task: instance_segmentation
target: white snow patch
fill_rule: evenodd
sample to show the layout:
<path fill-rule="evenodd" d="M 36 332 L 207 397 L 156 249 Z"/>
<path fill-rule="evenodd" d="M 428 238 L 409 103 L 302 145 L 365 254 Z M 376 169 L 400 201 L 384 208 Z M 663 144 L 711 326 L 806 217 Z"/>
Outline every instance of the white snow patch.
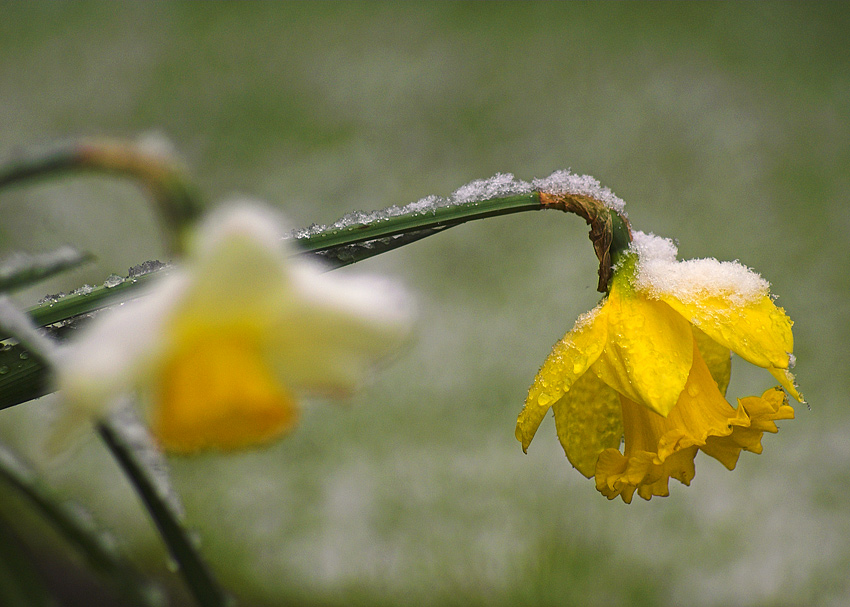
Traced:
<path fill-rule="evenodd" d="M 497 198 L 531 193 L 532 189 L 531 184 L 515 179 L 511 173 L 498 173 L 491 178 L 476 180 L 457 189 L 451 196 L 451 204 L 463 204 L 481 201 L 493 198 Z"/>
<path fill-rule="evenodd" d="M 535 179 L 532 183 L 533 189 L 552 194 L 568 194 L 588 196 L 602 202 L 609 208 L 620 214 L 625 215 L 625 202 L 614 194 L 609 188 L 603 186 L 594 177 L 587 175 L 577 175 L 568 170 L 560 170 L 543 179 Z"/>
<path fill-rule="evenodd" d="M 676 261 L 677 249 L 671 240 L 637 231 L 633 233 L 632 248 L 638 256 L 635 288 L 652 297 L 672 296 L 686 304 L 695 303 L 710 297 L 721 297 L 738 306 L 753 304 L 768 295 L 769 283 L 757 273 L 738 262 L 721 262 L 712 258 Z"/>

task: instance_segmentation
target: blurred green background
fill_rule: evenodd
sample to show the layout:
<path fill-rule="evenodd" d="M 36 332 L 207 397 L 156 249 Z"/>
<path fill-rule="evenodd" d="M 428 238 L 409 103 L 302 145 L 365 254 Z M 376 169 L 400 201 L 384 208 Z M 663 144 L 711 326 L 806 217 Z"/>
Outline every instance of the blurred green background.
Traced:
<path fill-rule="evenodd" d="M 670 498 L 609 503 L 565 460 L 549 418 L 525 457 L 512 433 L 528 386 L 553 343 L 597 300 L 595 260 L 581 219 L 550 213 L 516 215 L 463 226 L 343 271 L 387 273 L 405 284 L 418 298 L 420 323 L 416 342 L 346 405 L 308 402 L 302 425 L 292 437 L 267 449 L 236 455 L 170 460 L 173 481 L 204 551 L 224 584 L 248 605 L 842 605 L 850 601 L 850 380 L 843 357 L 850 342 L 850 204 L 850 11 L 847 3 L 121 3 L 1 1 L 0 6 L 0 158 L 11 158 L 17 150 L 83 135 L 166 136 L 182 155 L 211 205 L 246 195 L 281 207 L 294 227 L 330 222 L 346 212 L 406 203 L 504 171 L 528 181 L 564 167 L 593 175 L 627 201 L 633 227 L 677 239 L 681 256 L 738 259 L 766 277 L 795 323 L 798 380 L 811 405 L 764 440 L 763 455 L 743 454 L 734 473 L 701 455 L 691 488 L 672 482 Z M 20 296 L 26 306 L 45 293 L 70 290 L 163 254 L 153 213 L 132 184 L 87 176 L 0 192 L 2 250 L 42 251 L 66 242 L 97 253 L 99 261 Z M 177 602 L 185 600 L 144 511 L 94 435 L 61 462 L 45 459 L 42 441 L 58 401 L 48 397 L 0 413 L 0 439 L 31 459 L 67 497 L 85 505 L 145 570 L 171 587 Z M 28 544 L 67 599 L 83 583 L 80 563 L 4 488 L 0 516 L 22 519 Z M 767 373 L 735 360 L 730 397 L 759 393 L 773 383 Z"/>

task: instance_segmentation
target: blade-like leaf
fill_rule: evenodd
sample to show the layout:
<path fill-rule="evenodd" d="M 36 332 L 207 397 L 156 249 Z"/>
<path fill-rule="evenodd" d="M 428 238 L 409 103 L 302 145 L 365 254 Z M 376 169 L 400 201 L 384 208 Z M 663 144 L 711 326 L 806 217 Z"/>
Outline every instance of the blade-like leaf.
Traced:
<path fill-rule="evenodd" d="M 114 542 L 103 532 L 96 528 L 91 517 L 76 506 L 71 506 L 56 494 L 47 484 L 43 483 L 34 470 L 5 446 L 0 445 L 0 479 L 18 490 L 47 521 L 77 550 L 81 553 L 91 567 L 111 583 L 116 590 L 121 592 L 135 605 L 146 607 L 157 607 L 160 603 L 158 599 L 159 593 L 139 577 L 126 560 L 117 552 Z"/>
<path fill-rule="evenodd" d="M 23 543 L 11 525 L 0 516 L 0 603 L 6 607 L 56 607 L 56 602 L 51 595 Z"/>
<path fill-rule="evenodd" d="M 206 607 L 229 607 L 232 603 L 231 599 L 219 585 L 210 569 L 195 548 L 194 544 L 180 521 L 180 515 L 175 510 L 169 495 L 163 493 L 162 486 L 140 458 L 138 449 L 128 442 L 113 418 L 102 421 L 98 426 L 99 434 L 119 464 L 147 509 L 180 573 L 199 605 Z"/>
<path fill-rule="evenodd" d="M 52 252 L 35 255 L 18 253 L 0 262 L 0 292 L 5 292 L 26 287 L 59 273 L 76 267 L 92 259 L 91 255 L 80 252 L 70 247 L 62 247 Z"/>

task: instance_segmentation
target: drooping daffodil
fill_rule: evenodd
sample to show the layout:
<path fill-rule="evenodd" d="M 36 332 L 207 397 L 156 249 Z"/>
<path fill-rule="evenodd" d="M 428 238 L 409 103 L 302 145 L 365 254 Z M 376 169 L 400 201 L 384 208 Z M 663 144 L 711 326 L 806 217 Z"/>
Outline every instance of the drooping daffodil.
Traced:
<path fill-rule="evenodd" d="M 632 246 L 619 257 L 607 296 L 595 309 L 581 317 L 569 333 L 553 349 L 534 380 L 517 423 L 516 436 L 526 451 L 547 411 L 553 409 L 557 434 L 570 462 L 588 478 L 595 477 L 597 489 L 610 499 L 619 496 L 628 504 L 636 491 L 643 499 L 667 495 L 670 476 L 688 485 L 694 476 L 694 458 L 700 449 L 733 470 L 742 449 L 760 454 L 762 432 L 777 432 L 775 421 L 795 417 L 785 392 L 802 402 L 789 369 L 794 364 L 791 320 L 771 299 L 768 282 L 742 264 L 708 259 L 676 261 L 677 250 L 671 241 L 635 231 Z M 757 397 L 740 398 L 735 408 L 724 399 L 731 371 L 730 351 L 756 366 L 769 370 L 781 384 Z"/>
<path fill-rule="evenodd" d="M 188 454 L 207 449 L 230 450 L 266 443 L 292 430 L 298 419 L 297 397 L 301 395 L 341 396 L 350 393 L 372 366 L 404 342 L 411 327 L 411 303 L 404 292 L 384 279 L 327 272 L 314 262 L 295 257 L 278 216 L 267 207 L 241 202 L 214 211 L 198 225 L 189 239 L 185 255 L 140 297 L 100 313 L 57 353 L 56 383 L 70 413 L 68 419 L 95 418 L 105 413 L 121 394 L 135 393 L 155 437 L 166 450 Z"/>

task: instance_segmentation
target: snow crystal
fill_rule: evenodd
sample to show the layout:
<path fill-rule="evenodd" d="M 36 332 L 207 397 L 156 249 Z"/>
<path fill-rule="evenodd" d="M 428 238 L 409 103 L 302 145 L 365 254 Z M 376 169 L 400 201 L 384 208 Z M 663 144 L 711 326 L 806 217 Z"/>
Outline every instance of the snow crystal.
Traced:
<path fill-rule="evenodd" d="M 71 296 L 85 295 L 89 295 L 94 289 L 93 285 L 85 284 L 71 292 Z"/>
<path fill-rule="evenodd" d="M 533 189 L 552 194 L 567 194 L 588 196 L 602 202 L 607 207 L 620 214 L 625 215 L 625 202 L 614 194 L 610 189 L 601 185 L 598 180 L 588 175 L 577 175 L 568 170 L 560 170 L 553 173 L 547 178 L 533 180 L 532 185 Z"/>
<path fill-rule="evenodd" d="M 636 288 L 654 297 L 669 295 L 687 304 L 694 303 L 709 297 L 721 297 L 736 305 L 746 305 L 755 303 L 768 294 L 769 283 L 757 273 L 738 262 L 721 262 L 712 258 L 676 261 L 677 249 L 671 240 L 635 231 L 632 247 L 638 255 L 636 279 Z"/>
<path fill-rule="evenodd" d="M 48 294 L 38 300 L 37 303 L 40 305 L 45 305 L 49 304 L 51 305 L 57 302 L 66 296 L 66 292 L 60 292 L 55 294 Z"/>
<path fill-rule="evenodd" d="M 433 213 L 440 208 L 457 205 L 465 205 L 497 198 L 524 195 L 537 191 L 557 195 L 573 194 L 587 196 L 598 200 L 617 213 L 625 214 L 625 203 L 591 176 L 574 174 L 568 170 L 560 170 L 543 179 L 534 179 L 531 183 L 516 179 L 512 173 L 499 173 L 487 179 L 475 180 L 457 189 L 448 197 L 430 195 L 401 207 L 395 206 L 373 212 L 355 211 L 344 216 L 331 225 L 320 225 L 314 224 L 304 229 L 293 231 L 291 237 L 298 239 L 307 238 L 324 232 L 335 231 L 372 224 L 405 215 Z"/>
<path fill-rule="evenodd" d="M 166 267 L 166 264 L 158 260 L 149 260 L 129 268 L 128 274 L 128 278 L 136 278 L 159 270 Z"/>
<path fill-rule="evenodd" d="M 656 262 L 660 261 L 667 262 L 676 262 L 678 251 L 677 247 L 671 239 L 665 238 L 635 230 L 633 236 L 631 247 L 638 255 L 641 263 Z"/>
<path fill-rule="evenodd" d="M 476 180 L 459 188 L 451 195 L 451 204 L 465 204 L 495 198 L 526 194 L 532 192 L 532 187 L 529 183 L 517 180 L 509 173 L 498 173 L 491 178 Z"/>

